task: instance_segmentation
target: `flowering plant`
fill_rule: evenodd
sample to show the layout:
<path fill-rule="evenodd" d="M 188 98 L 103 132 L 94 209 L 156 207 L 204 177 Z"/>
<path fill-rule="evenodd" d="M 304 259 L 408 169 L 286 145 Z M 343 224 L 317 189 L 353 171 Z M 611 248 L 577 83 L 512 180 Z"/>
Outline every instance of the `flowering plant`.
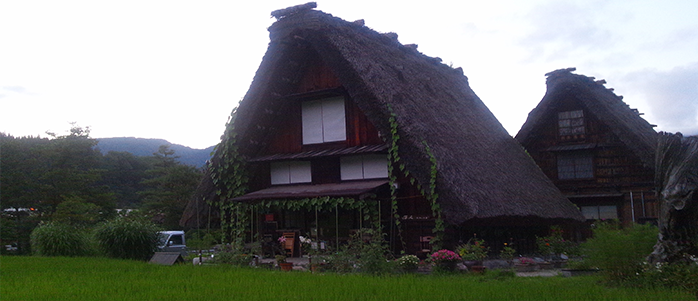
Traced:
<path fill-rule="evenodd" d="M 577 246 L 574 242 L 563 239 L 563 230 L 558 226 L 552 226 L 551 229 L 550 235 L 543 237 L 536 237 L 536 241 L 538 250 L 542 255 L 556 254 L 568 254 L 568 255 L 576 253 Z"/>
<path fill-rule="evenodd" d="M 417 256 L 413 255 L 405 255 L 397 259 L 397 261 L 398 265 L 403 266 L 415 266 L 419 264 L 419 259 Z"/>
<path fill-rule="evenodd" d="M 459 255 L 452 251 L 444 249 L 437 251 L 430 255 L 431 260 L 435 263 L 450 262 L 457 262 L 462 260 L 462 259 Z"/>
<path fill-rule="evenodd" d="M 301 244 L 301 250 L 303 250 L 306 254 L 313 255 L 314 251 L 316 248 L 317 250 L 317 244 L 315 244 L 315 248 L 314 248 L 313 247 L 313 243 L 311 239 L 309 237 L 299 236 L 299 241 Z"/>
<path fill-rule="evenodd" d="M 284 244 L 286 241 L 286 237 L 282 236 L 281 235 L 278 239 L 278 241 L 280 244 Z"/>
<path fill-rule="evenodd" d="M 535 260 L 531 258 L 527 257 L 520 257 L 519 259 L 519 263 L 522 264 L 528 265 L 530 264 L 534 264 L 535 262 Z"/>
<path fill-rule="evenodd" d="M 486 258 L 489 251 L 489 247 L 486 247 L 484 241 L 480 239 L 474 238 L 467 243 L 459 246 L 458 249 L 459 255 L 465 260 L 473 260 L 480 261 Z"/>

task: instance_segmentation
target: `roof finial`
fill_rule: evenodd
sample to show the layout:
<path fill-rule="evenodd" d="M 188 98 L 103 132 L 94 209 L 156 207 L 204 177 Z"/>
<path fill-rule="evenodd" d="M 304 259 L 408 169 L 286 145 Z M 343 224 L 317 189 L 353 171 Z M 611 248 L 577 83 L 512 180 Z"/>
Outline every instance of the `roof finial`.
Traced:
<path fill-rule="evenodd" d="M 273 11 L 271 12 L 271 16 L 277 19 L 277 20 L 284 17 L 294 14 L 309 10 L 311 10 L 317 7 L 317 3 L 315 2 L 309 2 L 307 3 L 290 7 Z"/>

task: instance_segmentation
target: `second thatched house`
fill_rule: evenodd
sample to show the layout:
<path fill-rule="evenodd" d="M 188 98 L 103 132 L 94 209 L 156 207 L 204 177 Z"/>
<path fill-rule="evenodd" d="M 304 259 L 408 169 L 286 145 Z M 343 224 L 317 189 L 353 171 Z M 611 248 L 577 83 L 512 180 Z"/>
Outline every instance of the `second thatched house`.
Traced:
<path fill-rule="evenodd" d="M 218 212 L 246 203 L 246 213 L 227 211 L 222 218 L 224 226 L 246 224 L 246 234 L 256 233 L 272 242 L 281 234 L 309 235 L 332 246 L 341 245 L 355 230 L 371 224 L 382 230 L 394 251 L 404 250 L 412 254 L 426 252 L 428 240 L 443 234 L 445 246 L 452 246 L 477 234 L 493 246 L 493 250 L 506 241 L 516 240 L 522 248 L 529 248 L 534 234 L 543 235 L 549 225 L 583 220 L 579 210 L 567 200 L 508 133 L 471 89 L 461 69 L 455 69 L 419 52 L 416 45 L 401 45 L 394 33 L 382 34 L 363 26 L 363 21 L 348 22 L 304 5 L 276 12 L 277 22 L 270 27 L 270 44 L 248 92 L 236 110 L 194 201 L 190 203 L 182 220 L 183 226 L 194 227 L 216 220 Z"/>
<path fill-rule="evenodd" d="M 655 201 L 654 167 L 657 133 L 636 109 L 632 109 L 611 89 L 604 87 L 605 81 L 572 73 L 574 68 L 553 71 L 547 74 L 547 92 L 536 108 L 532 111 L 516 137 L 546 174 L 567 197 L 580 208 L 586 219 L 590 221 L 601 219 L 618 219 L 627 226 L 635 222 L 655 222 L 658 215 L 658 205 Z"/>

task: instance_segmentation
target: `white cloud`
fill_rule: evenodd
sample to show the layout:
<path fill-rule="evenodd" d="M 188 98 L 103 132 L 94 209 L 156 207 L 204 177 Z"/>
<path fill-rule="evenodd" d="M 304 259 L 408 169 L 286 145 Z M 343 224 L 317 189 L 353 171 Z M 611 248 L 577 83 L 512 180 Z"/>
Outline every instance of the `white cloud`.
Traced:
<path fill-rule="evenodd" d="M 628 74 L 624 80 L 628 81 L 632 90 L 632 94 L 645 99 L 649 108 L 647 114 L 648 118 L 652 118 L 658 125 L 659 130 L 672 132 L 681 131 L 686 135 L 698 135 L 698 62 L 688 65 L 674 68 L 668 71 L 646 70 L 635 72 Z"/>

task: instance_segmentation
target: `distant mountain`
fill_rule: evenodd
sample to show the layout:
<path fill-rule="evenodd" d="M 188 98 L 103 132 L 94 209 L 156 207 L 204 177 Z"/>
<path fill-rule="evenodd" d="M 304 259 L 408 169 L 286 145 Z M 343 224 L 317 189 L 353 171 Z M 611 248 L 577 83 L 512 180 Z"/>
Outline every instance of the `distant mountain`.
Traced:
<path fill-rule="evenodd" d="M 214 146 L 209 147 L 205 149 L 193 149 L 189 147 L 177 144 L 173 144 L 163 139 L 152 139 L 128 137 L 119 137 L 115 138 L 95 138 L 98 142 L 97 147 L 103 155 L 110 151 L 127 152 L 137 156 L 151 156 L 156 153 L 161 145 L 169 145 L 171 150 L 175 150 L 175 156 L 179 156 L 178 161 L 184 164 L 191 165 L 197 167 L 202 167 L 206 161 L 210 159 Z"/>

